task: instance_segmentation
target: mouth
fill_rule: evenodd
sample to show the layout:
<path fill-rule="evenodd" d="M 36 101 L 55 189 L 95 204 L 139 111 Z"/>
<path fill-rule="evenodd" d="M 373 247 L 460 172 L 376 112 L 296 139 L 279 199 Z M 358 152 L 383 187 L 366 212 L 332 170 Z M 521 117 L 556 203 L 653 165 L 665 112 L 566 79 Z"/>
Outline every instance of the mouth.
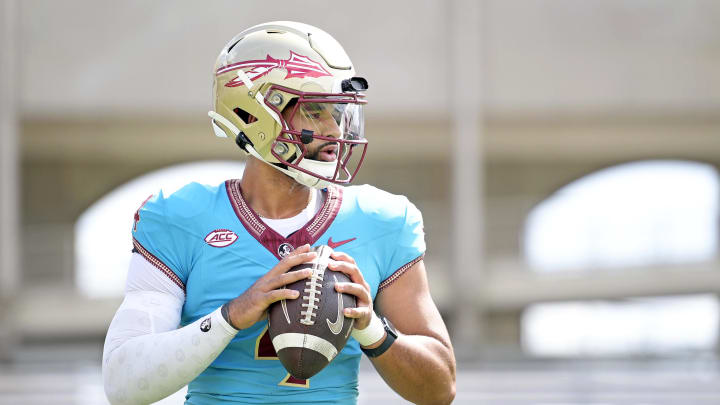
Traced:
<path fill-rule="evenodd" d="M 320 148 L 316 154 L 316 160 L 326 161 L 329 162 L 337 160 L 338 146 L 336 143 L 329 143 Z"/>

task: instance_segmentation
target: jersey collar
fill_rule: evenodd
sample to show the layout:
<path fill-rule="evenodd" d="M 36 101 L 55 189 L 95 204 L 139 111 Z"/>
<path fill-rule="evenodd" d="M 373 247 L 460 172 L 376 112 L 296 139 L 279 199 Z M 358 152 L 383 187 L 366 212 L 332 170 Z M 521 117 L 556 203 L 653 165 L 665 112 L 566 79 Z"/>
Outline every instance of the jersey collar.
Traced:
<path fill-rule="evenodd" d="M 323 205 L 313 218 L 301 228 L 290 235 L 286 238 L 276 232 L 261 220 L 258 214 L 247 203 L 242 196 L 239 178 L 225 181 L 226 190 L 232 206 L 238 218 L 248 232 L 252 236 L 261 244 L 279 259 L 283 258 L 281 252 L 287 251 L 283 247 L 289 244 L 291 249 L 306 244 L 313 245 L 332 223 L 339 211 L 342 201 L 343 188 L 333 185 L 325 189 L 326 197 Z"/>

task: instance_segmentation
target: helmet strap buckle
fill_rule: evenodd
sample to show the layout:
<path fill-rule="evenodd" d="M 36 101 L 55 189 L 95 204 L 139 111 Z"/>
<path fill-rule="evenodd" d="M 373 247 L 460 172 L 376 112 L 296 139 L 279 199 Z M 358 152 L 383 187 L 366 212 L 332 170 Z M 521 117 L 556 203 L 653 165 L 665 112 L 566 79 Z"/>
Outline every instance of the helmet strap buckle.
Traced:
<path fill-rule="evenodd" d="M 241 130 L 236 137 L 235 142 L 239 148 L 240 148 L 246 152 L 248 152 L 247 148 L 246 147 L 248 144 L 252 146 L 253 146 L 252 142 L 247 137 Z"/>

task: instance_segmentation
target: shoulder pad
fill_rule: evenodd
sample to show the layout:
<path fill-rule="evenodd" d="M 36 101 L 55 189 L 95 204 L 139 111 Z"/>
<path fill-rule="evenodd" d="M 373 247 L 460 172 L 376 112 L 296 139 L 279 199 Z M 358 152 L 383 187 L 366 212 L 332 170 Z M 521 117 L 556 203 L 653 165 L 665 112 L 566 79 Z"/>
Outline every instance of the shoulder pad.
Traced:
<path fill-rule="evenodd" d="M 370 185 L 363 185 L 346 187 L 344 195 L 348 195 L 349 199 L 354 199 L 356 208 L 361 212 L 377 221 L 392 223 L 396 222 L 400 223 L 404 222 L 409 210 L 417 210 L 413 204 L 404 196 L 390 193 Z"/>

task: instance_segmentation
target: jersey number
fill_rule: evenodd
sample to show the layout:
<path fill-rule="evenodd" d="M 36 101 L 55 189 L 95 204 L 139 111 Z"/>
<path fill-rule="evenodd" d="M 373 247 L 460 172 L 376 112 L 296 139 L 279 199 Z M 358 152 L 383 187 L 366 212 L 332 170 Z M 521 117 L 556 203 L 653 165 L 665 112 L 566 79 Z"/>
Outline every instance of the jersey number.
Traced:
<path fill-rule="evenodd" d="M 267 325 L 263 330 L 258 338 L 257 337 L 255 348 L 255 360 L 279 360 L 270 338 Z M 293 377 L 288 373 L 277 385 L 306 388 L 309 388 L 309 379 L 306 380 Z"/>

